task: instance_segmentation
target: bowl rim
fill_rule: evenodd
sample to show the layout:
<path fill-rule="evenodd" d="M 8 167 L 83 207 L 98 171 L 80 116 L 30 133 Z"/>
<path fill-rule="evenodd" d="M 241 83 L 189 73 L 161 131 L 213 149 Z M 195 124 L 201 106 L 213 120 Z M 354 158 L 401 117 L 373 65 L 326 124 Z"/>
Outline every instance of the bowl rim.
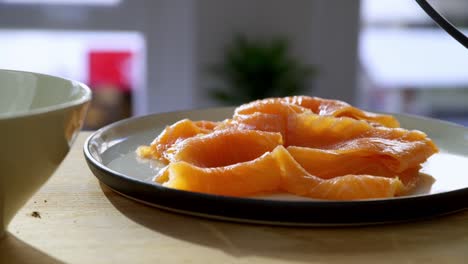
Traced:
<path fill-rule="evenodd" d="M 43 114 L 48 112 L 52 112 L 61 110 L 75 106 L 83 104 L 87 102 L 91 101 L 92 95 L 92 91 L 88 86 L 81 82 L 70 79 L 47 74 L 39 73 L 35 72 L 18 70 L 4 69 L 0 68 L 0 72 L 7 72 L 23 74 L 31 74 L 37 76 L 57 79 L 68 82 L 72 85 L 78 87 L 84 91 L 83 95 L 76 99 L 62 103 L 49 106 L 42 107 L 28 111 L 15 112 L 8 114 L 4 114 L 0 113 L 0 121 L 5 120 L 31 116 Z"/>

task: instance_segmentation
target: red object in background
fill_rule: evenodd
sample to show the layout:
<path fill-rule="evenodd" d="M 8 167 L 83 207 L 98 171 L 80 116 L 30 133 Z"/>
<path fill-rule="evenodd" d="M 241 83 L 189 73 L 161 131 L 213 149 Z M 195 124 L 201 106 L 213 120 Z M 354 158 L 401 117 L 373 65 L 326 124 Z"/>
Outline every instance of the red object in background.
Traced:
<path fill-rule="evenodd" d="M 88 55 L 89 67 L 89 79 L 88 83 L 94 91 L 100 87 L 107 86 L 114 86 L 118 91 L 129 92 L 131 89 L 131 60 L 133 56 L 132 52 L 128 51 L 90 51 Z"/>

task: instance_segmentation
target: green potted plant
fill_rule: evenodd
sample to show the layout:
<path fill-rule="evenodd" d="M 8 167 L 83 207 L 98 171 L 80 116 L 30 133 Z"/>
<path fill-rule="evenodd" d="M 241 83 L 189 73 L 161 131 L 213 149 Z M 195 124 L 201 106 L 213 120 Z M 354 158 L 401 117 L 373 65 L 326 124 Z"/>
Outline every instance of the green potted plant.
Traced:
<path fill-rule="evenodd" d="M 210 72 L 216 77 L 219 82 L 219 86 L 210 90 L 210 95 L 216 100 L 224 104 L 231 105 L 236 105 L 258 99 L 269 97 L 280 97 L 301 94 L 306 89 L 308 81 L 317 74 L 314 66 L 303 64 L 289 55 L 288 42 L 284 39 L 280 38 L 266 41 L 250 40 L 241 35 L 237 35 L 225 51 L 224 59 L 220 64 L 214 65 L 210 68 Z"/>

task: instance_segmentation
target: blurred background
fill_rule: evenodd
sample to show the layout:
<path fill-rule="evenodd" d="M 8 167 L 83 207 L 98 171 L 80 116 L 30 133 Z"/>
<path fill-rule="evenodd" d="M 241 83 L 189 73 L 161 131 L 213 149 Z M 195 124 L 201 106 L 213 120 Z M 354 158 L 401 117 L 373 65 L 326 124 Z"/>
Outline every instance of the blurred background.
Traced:
<path fill-rule="evenodd" d="M 262 97 L 302 94 L 343 100 L 372 111 L 401 112 L 434 117 L 468 125 L 468 51 L 440 29 L 434 23 L 413 0 L 297 0 L 293 1 L 273 0 L 35 0 L 0 0 L 0 68 L 40 72 L 77 80 L 88 84 L 94 91 L 93 105 L 86 122 L 86 128 L 94 129 L 123 118 L 151 113 L 234 104 Z M 468 0 L 431 0 L 431 4 L 458 27 L 468 34 Z"/>

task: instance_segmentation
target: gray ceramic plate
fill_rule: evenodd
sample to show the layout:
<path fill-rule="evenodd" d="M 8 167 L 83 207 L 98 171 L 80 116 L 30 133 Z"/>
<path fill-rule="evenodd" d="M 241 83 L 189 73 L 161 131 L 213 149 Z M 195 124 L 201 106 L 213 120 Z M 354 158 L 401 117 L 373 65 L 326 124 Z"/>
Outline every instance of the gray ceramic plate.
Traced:
<path fill-rule="evenodd" d="M 395 222 L 422 218 L 444 214 L 465 209 L 468 205 L 468 128 L 432 119 L 403 115 L 396 115 L 404 128 L 423 130 L 436 142 L 441 151 L 430 158 L 423 166 L 423 181 L 414 192 L 406 196 L 395 198 L 352 201 L 331 201 L 317 200 L 284 194 L 269 196 L 242 198 L 212 195 L 178 190 L 167 188 L 151 181 L 153 177 L 162 166 L 156 162 L 149 162 L 138 159 L 134 151 L 139 145 L 148 145 L 166 126 L 184 118 L 195 120 L 222 120 L 232 115 L 233 107 L 166 113 L 128 119 L 112 124 L 97 131 L 90 136 L 84 145 L 84 153 L 89 166 L 99 180 L 117 192 L 128 197 L 160 208 L 182 213 L 219 219 L 280 225 L 348 225 Z"/>

